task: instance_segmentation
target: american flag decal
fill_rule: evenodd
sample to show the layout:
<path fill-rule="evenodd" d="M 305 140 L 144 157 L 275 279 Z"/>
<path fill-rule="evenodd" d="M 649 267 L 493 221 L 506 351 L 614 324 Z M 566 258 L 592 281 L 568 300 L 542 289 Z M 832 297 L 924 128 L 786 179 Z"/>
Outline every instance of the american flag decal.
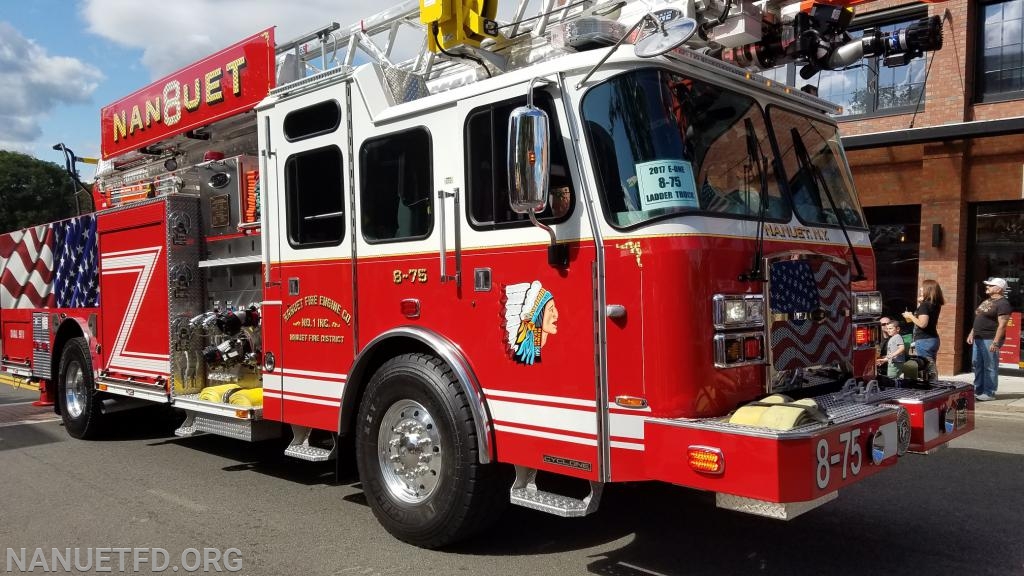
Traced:
<path fill-rule="evenodd" d="M 812 258 L 773 262 L 770 268 L 769 304 L 772 316 L 770 335 L 773 368 L 780 371 L 848 361 L 852 344 L 852 325 L 846 311 L 850 310 L 849 268 L 846 264 L 823 259 Z"/>
<path fill-rule="evenodd" d="M 0 308 L 97 307 L 99 302 L 96 218 L 92 214 L 0 235 Z"/>
<path fill-rule="evenodd" d="M 93 215 L 86 215 L 52 224 L 55 248 L 54 287 L 57 307 L 96 307 L 99 302 L 96 220 Z"/>

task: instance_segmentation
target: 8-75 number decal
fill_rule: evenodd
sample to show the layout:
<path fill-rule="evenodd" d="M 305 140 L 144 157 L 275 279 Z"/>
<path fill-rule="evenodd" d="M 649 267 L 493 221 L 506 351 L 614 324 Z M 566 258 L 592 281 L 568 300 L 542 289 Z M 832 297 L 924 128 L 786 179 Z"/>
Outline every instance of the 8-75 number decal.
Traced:
<path fill-rule="evenodd" d="M 830 483 L 832 466 L 841 464 L 841 473 L 843 480 L 847 478 L 848 474 L 855 476 L 859 474 L 862 464 L 862 448 L 859 441 L 860 430 L 856 428 L 839 434 L 840 451 L 833 454 L 827 438 L 823 438 L 818 441 L 816 449 L 817 460 L 816 475 L 818 489 L 826 489 Z"/>

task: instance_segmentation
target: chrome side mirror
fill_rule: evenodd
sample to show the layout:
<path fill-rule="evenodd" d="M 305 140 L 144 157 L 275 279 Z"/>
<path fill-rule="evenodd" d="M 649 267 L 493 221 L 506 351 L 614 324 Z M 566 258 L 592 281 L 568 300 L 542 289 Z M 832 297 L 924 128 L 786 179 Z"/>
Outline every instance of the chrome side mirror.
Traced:
<path fill-rule="evenodd" d="M 518 214 L 534 214 L 542 212 L 546 207 L 548 199 L 549 164 L 549 120 L 547 114 L 542 110 L 533 106 L 531 97 L 528 105 L 514 109 L 509 118 L 508 145 L 508 174 L 510 207 Z"/>
<path fill-rule="evenodd" d="M 548 264 L 554 267 L 565 268 L 569 265 L 569 245 L 559 244 L 552 228 L 538 221 L 536 215 L 544 211 L 547 205 L 549 193 L 550 138 L 548 114 L 533 105 L 533 83 L 544 80 L 535 77 L 529 84 L 527 104 L 512 111 L 509 118 L 508 147 L 508 174 L 510 207 L 518 214 L 528 214 L 532 224 L 548 233 L 551 242 L 548 248 Z"/>

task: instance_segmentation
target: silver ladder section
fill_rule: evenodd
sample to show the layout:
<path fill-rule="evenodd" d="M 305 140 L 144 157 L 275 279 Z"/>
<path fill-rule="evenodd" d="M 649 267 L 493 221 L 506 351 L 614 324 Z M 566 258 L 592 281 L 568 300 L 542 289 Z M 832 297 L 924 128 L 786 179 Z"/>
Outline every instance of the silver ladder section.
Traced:
<path fill-rule="evenodd" d="M 447 51 L 457 57 L 432 53 L 426 46 L 427 27 L 419 21 L 419 0 L 404 0 L 395 6 L 346 27 L 335 22 L 278 46 L 277 86 L 270 94 L 290 94 L 311 88 L 327 78 L 350 74 L 358 52 L 362 53 L 383 69 L 388 85 L 398 103 L 427 95 L 425 81 L 459 72 L 488 74 L 507 70 L 508 57 L 502 54 L 510 47 L 545 35 L 551 25 L 575 18 L 593 8 L 617 3 L 609 0 L 541 0 L 536 15 L 526 16 L 530 0 L 519 0 L 511 23 L 499 22 L 500 37 L 493 41 L 488 40 L 479 48 L 464 46 Z M 397 63 L 392 61 L 400 31 L 407 27 L 423 38 L 415 57 Z M 466 56 L 485 61 L 489 66 L 487 71 Z M 473 74 L 470 80 L 458 84 L 470 83 L 477 77 Z"/>

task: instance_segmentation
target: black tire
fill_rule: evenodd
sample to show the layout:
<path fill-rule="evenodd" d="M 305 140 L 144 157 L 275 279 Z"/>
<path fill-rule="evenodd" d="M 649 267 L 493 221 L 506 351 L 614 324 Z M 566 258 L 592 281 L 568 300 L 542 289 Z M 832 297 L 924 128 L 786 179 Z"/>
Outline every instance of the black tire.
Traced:
<path fill-rule="evenodd" d="M 476 431 L 468 400 L 451 369 L 436 357 L 424 354 L 407 354 L 388 360 L 372 377 L 360 405 L 356 433 L 356 458 L 361 482 L 372 511 L 388 532 L 405 542 L 425 548 L 439 548 L 470 537 L 496 519 L 509 497 L 497 464 L 480 465 Z"/>
<path fill-rule="evenodd" d="M 68 341 L 61 356 L 58 375 L 58 400 L 65 429 L 74 438 L 87 439 L 96 437 L 100 431 L 102 417 L 100 400 L 95 389 L 91 359 L 86 339 L 79 337 Z"/>

